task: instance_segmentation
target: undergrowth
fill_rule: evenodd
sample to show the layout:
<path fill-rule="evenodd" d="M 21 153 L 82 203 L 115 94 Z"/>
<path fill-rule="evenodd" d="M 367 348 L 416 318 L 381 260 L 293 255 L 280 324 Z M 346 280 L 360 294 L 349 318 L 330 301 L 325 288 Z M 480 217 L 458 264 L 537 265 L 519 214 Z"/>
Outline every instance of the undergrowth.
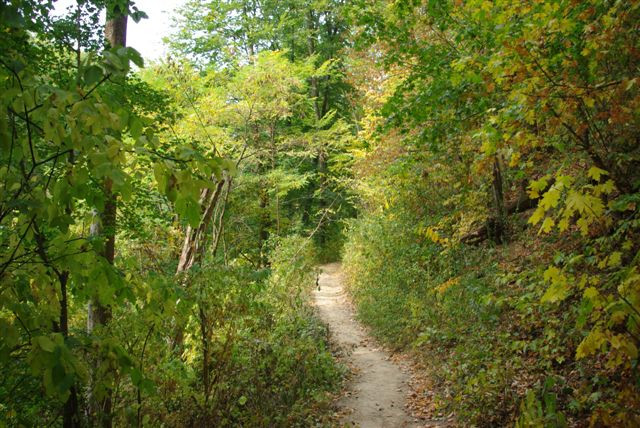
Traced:
<path fill-rule="evenodd" d="M 621 380 L 614 377 L 607 379 L 597 373 L 601 363 L 575 359 L 572 352 L 586 334 L 579 325 L 580 309 L 578 296 L 559 307 L 541 305 L 540 300 L 547 287 L 542 278 L 544 268 L 572 248 L 572 241 L 535 240 L 525 232 L 512 231 L 515 235 L 509 244 L 496 246 L 488 244 L 480 247 L 458 245 L 445 248 L 420 234 L 415 226 L 421 220 L 399 210 L 367 214 L 352 222 L 344 254 L 344 264 L 348 285 L 356 303 L 359 316 L 377 338 L 398 350 L 411 352 L 427 369 L 436 389 L 436 407 L 444 413 L 454 412 L 460 426 L 547 426 L 584 425 L 589 415 L 603 407 L 614 409 Z M 513 218 L 514 230 L 522 219 Z"/>
<path fill-rule="evenodd" d="M 202 366 L 203 350 L 201 319 L 195 312 L 188 314 L 188 331 L 182 356 L 186 366 L 176 359 L 169 360 L 162 370 L 154 372 L 154 382 L 159 385 L 158 393 L 147 402 L 152 426 L 167 420 L 166 408 L 176 405 L 170 415 L 173 426 L 195 425 L 218 426 L 303 426 L 328 424 L 332 393 L 339 386 L 342 371 L 334 362 L 327 345 L 327 329 L 314 316 L 308 300 L 308 291 L 315 281 L 314 269 L 315 259 L 310 245 L 301 238 L 291 237 L 279 241 L 271 257 L 270 269 L 259 271 L 245 267 L 204 267 L 191 276 L 187 300 L 196 300 L 208 313 L 210 337 L 209 344 L 213 380 L 209 398 L 201 394 L 202 371 L 195 368 Z M 183 375 L 175 376 L 175 364 L 183 371 Z"/>

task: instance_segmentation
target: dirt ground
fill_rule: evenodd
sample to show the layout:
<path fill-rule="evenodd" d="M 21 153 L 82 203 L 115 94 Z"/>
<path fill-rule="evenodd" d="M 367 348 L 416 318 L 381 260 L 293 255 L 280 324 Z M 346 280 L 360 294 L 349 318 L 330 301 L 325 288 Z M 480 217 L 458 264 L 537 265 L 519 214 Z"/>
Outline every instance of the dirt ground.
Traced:
<path fill-rule="evenodd" d="M 323 266 L 319 281 L 319 289 L 314 291 L 315 303 L 324 322 L 328 324 L 334 341 L 346 355 L 347 364 L 352 368 L 354 374 L 343 397 L 338 404 L 343 415 L 343 423 L 364 428 L 375 427 L 412 427 L 421 426 L 405 410 L 406 401 L 410 392 L 409 383 L 410 377 L 408 368 L 392 361 L 390 354 L 376 345 L 359 323 L 354 319 L 355 315 L 346 295 L 342 282 L 340 264 L 335 263 Z"/>

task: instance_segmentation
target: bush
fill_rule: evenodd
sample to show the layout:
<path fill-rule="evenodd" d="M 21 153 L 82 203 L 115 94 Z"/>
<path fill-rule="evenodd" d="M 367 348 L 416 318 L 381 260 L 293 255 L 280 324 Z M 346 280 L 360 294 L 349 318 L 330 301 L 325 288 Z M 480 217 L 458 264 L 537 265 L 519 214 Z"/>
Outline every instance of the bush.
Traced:
<path fill-rule="evenodd" d="M 148 355 L 146 374 L 157 389 L 144 398 L 143 412 L 149 425 L 163 424 L 171 426 L 199 425 L 218 426 L 304 426 L 323 422 L 331 402 L 330 394 L 339 386 L 342 371 L 334 362 L 327 346 L 327 329 L 315 319 L 303 295 L 313 282 L 314 262 L 312 247 L 306 246 L 300 238 L 290 237 L 279 241 L 271 257 L 271 270 L 258 271 L 242 266 L 206 266 L 191 271 L 178 307 L 186 325 L 181 355 Z M 167 323 L 163 329 L 157 329 L 148 348 L 160 349 L 170 327 Z"/>
<path fill-rule="evenodd" d="M 492 258 L 468 248 L 453 247 L 446 249 L 430 240 L 408 231 L 416 230 L 417 219 L 405 214 L 396 212 L 392 214 L 370 214 L 352 222 L 344 252 L 345 270 L 349 286 L 357 304 L 359 317 L 373 328 L 373 334 L 398 350 L 416 350 L 418 358 L 430 368 L 433 379 L 439 383 L 443 405 L 456 412 L 461 419 L 476 424 L 492 425 L 505 422 L 511 410 L 518 405 L 518 396 L 507 394 L 514 371 L 519 364 L 517 358 L 506 363 L 510 353 L 504 339 L 506 334 L 500 326 L 502 311 L 501 292 L 495 285 L 495 269 Z M 487 408 L 496 409 L 486 413 Z"/>

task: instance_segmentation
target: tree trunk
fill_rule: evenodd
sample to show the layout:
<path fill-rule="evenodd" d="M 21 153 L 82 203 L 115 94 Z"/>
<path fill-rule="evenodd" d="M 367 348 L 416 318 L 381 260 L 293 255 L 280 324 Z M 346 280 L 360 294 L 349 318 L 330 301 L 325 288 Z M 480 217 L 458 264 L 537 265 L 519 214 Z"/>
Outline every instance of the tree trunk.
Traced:
<path fill-rule="evenodd" d="M 60 308 L 59 319 L 58 323 L 53 322 L 53 330 L 62 334 L 66 343 L 69 335 L 68 320 L 68 298 L 67 287 L 69 276 L 69 271 L 60 271 L 52 262 L 47 253 L 46 235 L 41 231 L 36 222 L 34 222 L 33 226 L 37 246 L 36 250 L 45 265 L 54 272 L 58 280 L 60 287 L 60 296 L 59 300 Z M 63 423 L 63 428 L 73 428 L 81 426 L 79 416 L 77 394 L 75 384 L 70 387 L 69 396 L 62 409 Z M 67 212 L 71 211 L 68 206 Z"/>
<path fill-rule="evenodd" d="M 212 239 L 212 257 L 215 257 L 223 231 L 224 222 L 223 223 L 226 206 L 228 198 L 231 188 L 232 184 L 232 180 L 230 176 L 226 178 L 227 180 L 226 190 L 224 192 L 224 196 L 221 201 L 219 205 L 219 211 L 217 214 L 217 223 L 215 232 Z"/>
<path fill-rule="evenodd" d="M 199 311 L 202 347 L 203 357 L 202 364 L 203 390 L 205 407 L 207 406 L 211 390 L 210 373 L 210 354 L 208 320 L 204 309 L 202 303 L 199 303 Z"/>
<path fill-rule="evenodd" d="M 77 390 L 74 384 L 70 389 L 70 394 L 64 406 L 63 413 L 63 428 L 74 428 L 82 426 L 79 419 L 79 416 Z M 68 298 L 67 287 L 69 275 L 67 270 L 59 275 L 61 297 L 60 298 L 60 330 L 66 341 L 69 335 L 68 324 Z"/>
<path fill-rule="evenodd" d="M 515 200 L 511 201 L 504 206 L 505 217 L 512 214 L 523 212 L 536 207 L 538 203 L 538 199 L 532 199 L 527 195 L 525 182 L 523 183 L 518 196 Z M 492 237 L 489 229 L 492 229 L 489 225 L 497 223 L 497 221 L 493 216 L 486 221 L 486 223 L 477 229 L 461 237 L 460 241 L 467 244 L 474 245 L 478 244 L 487 239 Z M 551 186 L 549 185 L 547 189 Z"/>
<path fill-rule="evenodd" d="M 495 155 L 493 162 L 493 171 L 492 190 L 494 201 L 495 221 L 487 225 L 490 236 L 495 242 L 500 243 L 504 242 L 506 230 L 505 229 L 506 220 L 503 187 L 503 182 L 500 163 L 497 155 Z"/>
<path fill-rule="evenodd" d="M 267 267 L 266 242 L 269 237 L 269 233 L 268 229 L 270 222 L 270 216 L 268 211 L 269 203 L 269 198 L 266 186 L 262 186 L 259 196 L 259 200 L 260 216 L 258 236 L 259 238 L 259 243 L 258 247 L 260 252 L 260 267 Z"/>
<path fill-rule="evenodd" d="M 224 207 L 220 207 L 219 203 L 225 204 L 230 190 L 231 181 L 231 177 L 225 177 L 217 182 L 213 189 L 208 187 L 202 190 L 199 201 L 202 214 L 202 218 L 198 226 L 194 228 L 189 225 L 186 230 L 183 245 L 176 272 L 176 276 L 189 270 L 192 266 L 200 261 L 204 253 L 206 240 L 205 239 L 207 229 L 217 214 L 219 216 L 218 225 L 218 230 L 214 237 L 214 247 L 213 251 L 214 255 L 219 241 L 219 236 L 222 231 L 222 224 L 224 213 Z M 173 351 L 176 352 L 180 349 L 183 341 L 183 329 L 181 325 L 176 325 L 173 335 L 172 346 Z M 224 191 L 225 184 L 227 184 L 227 190 L 223 198 L 220 198 Z M 211 181 L 215 180 L 214 176 Z"/>
<path fill-rule="evenodd" d="M 113 265 L 115 254 L 115 244 L 117 197 L 113 191 L 113 182 L 110 178 L 106 178 L 103 184 L 103 189 L 105 200 L 104 209 L 101 214 L 100 225 L 94 222 L 92 226 L 92 233 L 104 235 L 105 240 L 104 257 L 109 264 Z M 127 5 L 124 10 L 117 7 L 108 15 L 105 27 L 105 37 L 110 47 L 126 46 L 127 23 L 128 17 Z M 111 319 L 111 309 L 95 299 L 89 303 L 87 327 L 89 332 L 93 331 L 94 327 L 98 325 L 106 325 Z M 94 408 L 90 410 L 90 415 L 98 414 L 99 419 L 98 424 L 105 428 L 110 428 L 112 424 L 112 392 L 108 391 L 100 404 L 90 402 Z"/>
<path fill-rule="evenodd" d="M 217 182 L 215 189 L 207 188 L 202 190 L 200 198 L 200 204 L 202 211 L 202 219 L 199 225 L 195 229 L 188 225 L 185 233 L 185 237 L 177 269 L 176 274 L 187 271 L 196 263 L 201 259 L 204 248 L 204 238 L 208 227 L 213 217 L 225 185 L 228 179 L 225 178 Z"/>

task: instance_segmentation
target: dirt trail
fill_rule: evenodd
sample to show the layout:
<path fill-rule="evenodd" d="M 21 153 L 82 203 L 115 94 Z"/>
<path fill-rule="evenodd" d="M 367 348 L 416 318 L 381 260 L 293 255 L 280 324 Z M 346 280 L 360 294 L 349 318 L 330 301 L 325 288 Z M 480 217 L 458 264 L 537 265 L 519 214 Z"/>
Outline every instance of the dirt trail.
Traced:
<path fill-rule="evenodd" d="M 344 398 L 340 399 L 339 406 L 345 410 L 353 410 L 344 417 L 346 423 L 364 428 L 385 427 L 393 428 L 400 427 L 414 427 L 413 419 L 404 411 L 405 399 L 409 390 L 407 369 L 399 366 L 390 360 L 390 355 L 378 347 L 354 318 L 354 314 L 343 289 L 340 263 L 324 265 L 319 280 L 319 289 L 314 292 L 315 303 L 323 320 L 328 324 L 334 339 L 347 356 L 348 362 L 353 368 L 355 373 Z"/>

